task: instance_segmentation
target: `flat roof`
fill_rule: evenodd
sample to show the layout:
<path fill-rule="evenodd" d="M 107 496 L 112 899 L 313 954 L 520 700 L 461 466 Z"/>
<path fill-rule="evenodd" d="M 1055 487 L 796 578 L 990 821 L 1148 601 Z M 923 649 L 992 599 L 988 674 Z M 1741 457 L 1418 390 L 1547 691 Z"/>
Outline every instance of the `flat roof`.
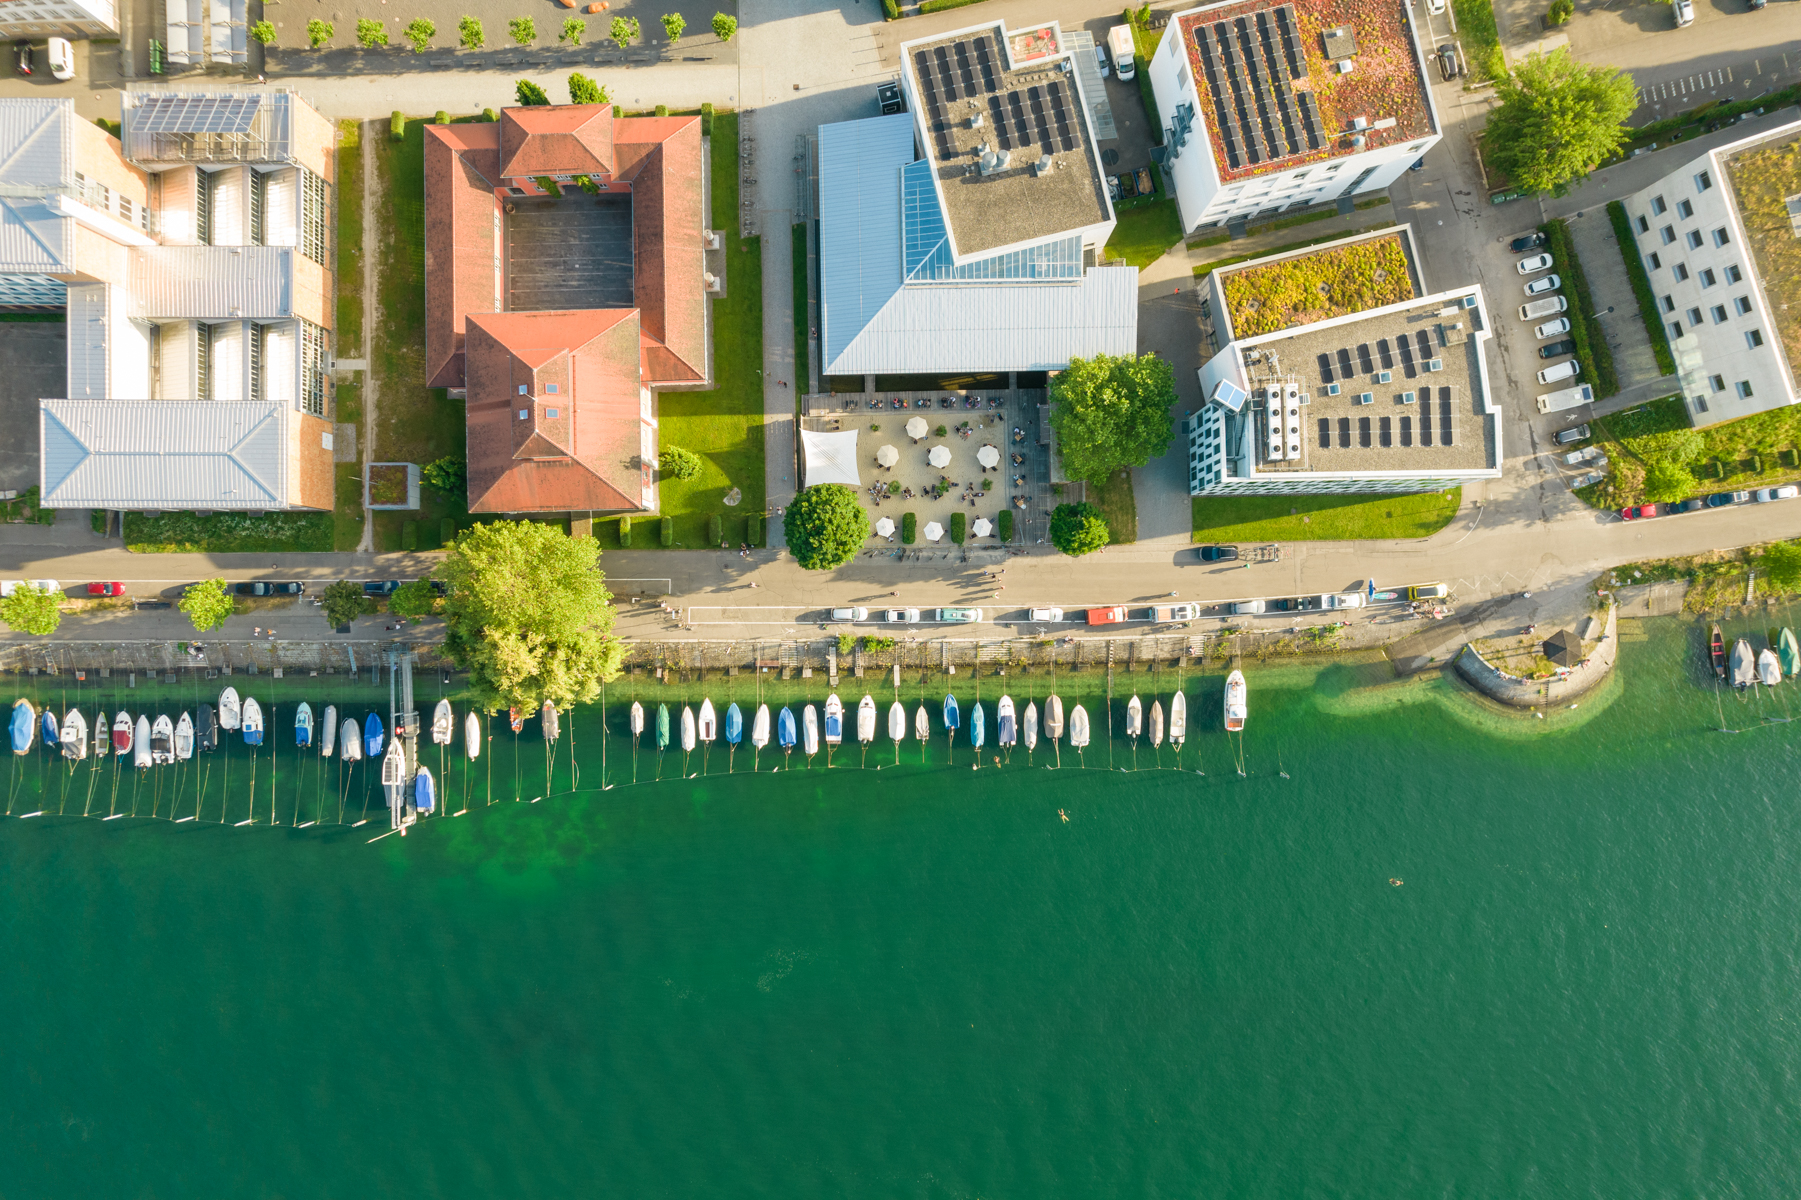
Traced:
<path fill-rule="evenodd" d="M 1309 324 L 1410 300 L 1423 293 L 1408 226 L 1357 235 L 1283 255 L 1256 259 L 1214 272 L 1224 300 L 1228 339 L 1254 337 L 1298 325 Z"/>
<path fill-rule="evenodd" d="M 902 57 L 926 149 L 958 259 L 1097 225 L 1111 219 L 1112 212 L 1073 63 L 1054 23 L 1009 34 L 1003 23 L 996 23 L 902 45 Z M 1040 175 L 1035 165 L 1048 156 L 1051 165 Z"/>
<path fill-rule="evenodd" d="M 1331 0 L 1231 0 L 1180 14 L 1177 19 L 1222 183 L 1403 143 L 1435 132 L 1419 50 L 1401 4 L 1344 4 Z"/>
<path fill-rule="evenodd" d="M 1761 287 L 1793 379 L 1795 363 L 1801 362 L 1801 137 L 1790 127 L 1774 138 L 1721 157 Z"/>
<path fill-rule="evenodd" d="M 1467 289 L 1235 343 L 1251 400 L 1245 410 L 1257 424 L 1251 439 L 1256 474 L 1472 471 L 1498 467 L 1498 431 L 1485 389 L 1480 332 L 1487 326 L 1476 288 Z M 1299 412 L 1298 439 L 1300 457 L 1270 460 L 1264 389 L 1293 381 L 1307 398 Z M 1477 307 L 1464 307 L 1465 297 L 1478 300 Z"/>

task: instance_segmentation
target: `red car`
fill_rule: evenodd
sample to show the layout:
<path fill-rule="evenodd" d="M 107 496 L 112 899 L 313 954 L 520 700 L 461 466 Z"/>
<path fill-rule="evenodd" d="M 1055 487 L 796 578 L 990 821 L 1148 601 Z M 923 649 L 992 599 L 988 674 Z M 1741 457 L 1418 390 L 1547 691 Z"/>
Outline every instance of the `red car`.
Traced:
<path fill-rule="evenodd" d="M 1658 510 L 1656 504 L 1647 504 L 1636 507 L 1628 507 L 1621 510 L 1620 514 L 1623 521 L 1630 521 L 1634 519 L 1649 519 L 1658 516 Z"/>
<path fill-rule="evenodd" d="M 113 597 L 125 595 L 125 585 L 121 582 L 90 582 L 87 586 L 87 594 L 91 596 L 106 596 Z"/>

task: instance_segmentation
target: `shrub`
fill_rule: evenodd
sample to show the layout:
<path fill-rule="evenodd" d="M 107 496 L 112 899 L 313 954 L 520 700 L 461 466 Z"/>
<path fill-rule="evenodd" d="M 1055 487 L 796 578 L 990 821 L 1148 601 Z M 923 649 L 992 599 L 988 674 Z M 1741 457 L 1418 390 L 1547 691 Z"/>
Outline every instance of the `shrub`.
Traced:
<path fill-rule="evenodd" d="M 753 548 L 762 544 L 763 528 L 763 515 L 752 513 L 747 518 L 747 533 L 746 540 Z"/>
<path fill-rule="evenodd" d="M 404 522 L 402 526 L 401 547 L 403 551 L 416 551 L 418 547 L 418 522 L 409 520 Z"/>
<path fill-rule="evenodd" d="M 1566 23 L 1572 18 L 1574 10 L 1573 0 L 1552 0 L 1546 15 L 1547 22 L 1552 25 L 1560 25 Z"/>
<path fill-rule="evenodd" d="M 1684 499 L 1698 488 L 1695 479 L 1685 466 L 1669 460 L 1658 460 L 1650 463 L 1645 471 L 1642 489 L 1645 499 L 1652 502 L 1671 503 Z"/>
<path fill-rule="evenodd" d="M 467 487 L 467 461 L 462 457 L 448 456 L 426 464 L 421 470 L 421 479 L 424 484 L 447 497 L 463 497 Z"/>
<path fill-rule="evenodd" d="M 900 19 L 901 15 L 897 0 L 882 0 L 885 17 L 885 19 L 891 21 Z"/>
<path fill-rule="evenodd" d="M 723 42 L 730 42 L 735 35 L 738 24 L 736 18 L 728 14 L 716 12 L 712 19 L 712 28 L 715 35 Z"/>
<path fill-rule="evenodd" d="M 55 632 L 61 622 L 58 604 L 62 597 L 60 593 L 40 590 L 30 583 L 21 583 L 10 596 L 0 601 L 0 620 L 15 630 L 36 636 L 46 636 Z"/>
<path fill-rule="evenodd" d="M 981 482 L 981 487 L 984 492 L 991 490 L 994 482 L 992 478 L 984 478 Z"/>
<path fill-rule="evenodd" d="M 997 520 L 997 536 L 1003 542 L 1011 542 L 1013 534 L 1013 513 L 1011 509 L 1004 509 L 999 514 Z"/>
<path fill-rule="evenodd" d="M 1621 202 L 1613 201 L 1606 206 L 1641 316 L 1651 343 L 1660 374 L 1669 375 L 1675 373 L 1675 365 L 1665 326 L 1641 256 L 1638 251 L 1629 216 Z"/>
<path fill-rule="evenodd" d="M 917 533 L 917 519 L 915 513 L 908 512 L 903 514 L 900 524 L 900 530 L 901 540 L 904 545 L 915 545 Z"/>
<path fill-rule="evenodd" d="M 390 131 L 391 141 L 400 142 L 404 140 L 405 128 L 405 116 L 397 110 L 391 114 Z"/>
<path fill-rule="evenodd" d="M 684 448 L 673 446 L 667 446 L 659 453 L 658 468 L 661 475 L 666 478 L 685 481 L 697 477 L 701 472 L 704 463 L 697 454 Z"/>
<path fill-rule="evenodd" d="M 260 20 L 251 24 L 249 28 L 249 36 L 265 46 L 274 42 L 276 37 L 275 25 L 266 20 Z"/>
<path fill-rule="evenodd" d="M 529 16 L 510 20 L 508 26 L 509 34 L 519 46 L 527 46 L 537 37 L 534 20 Z"/>
<path fill-rule="evenodd" d="M 199 581 L 188 586 L 177 606 L 189 618 L 197 632 L 206 632 L 216 627 L 232 614 L 235 608 L 235 601 L 229 587 L 223 578 Z"/>
<path fill-rule="evenodd" d="M 435 115 L 434 122 L 439 125 L 447 125 L 451 123 L 451 118 L 447 111 L 443 110 L 439 110 Z"/>
<path fill-rule="evenodd" d="M 952 514 L 949 521 L 949 536 L 952 543 L 961 544 L 965 541 L 967 523 L 966 514 L 961 511 L 957 511 Z"/>
<path fill-rule="evenodd" d="M 861 638 L 863 651 L 870 653 L 874 653 L 890 651 L 895 649 L 896 641 L 893 637 L 871 636 L 865 636 Z"/>
<path fill-rule="evenodd" d="M 498 120 L 498 113 L 492 108 L 485 108 L 483 111 L 483 119 L 489 123 L 496 123 Z"/>
<path fill-rule="evenodd" d="M 610 95 L 607 89 L 598 84 L 582 73 L 576 72 L 571 74 L 568 83 L 570 102 L 574 104 L 606 104 L 610 102 Z"/>
<path fill-rule="evenodd" d="M 1553 268 L 1563 279 L 1568 290 L 1572 312 L 1570 336 L 1576 345 L 1575 355 L 1582 368 L 1582 377 L 1592 385 L 1597 401 L 1618 393 L 1619 385 L 1611 351 L 1597 317 L 1592 294 L 1565 221 L 1555 220 L 1539 228 L 1547 237 L 1547 249 L 1553 259 Z"/>
<path fill-rule="evenodd" d="M 783 539 L 803 570 L 831 569 L 851 561 L 871 535 L 870 520 L 852 488 L 836 484 L 818 484 L 807 487 L 787 506 L 783 516 Z"/>
<path fill-rule="evenodd" d="M 1074 558 L 1100 549 L 1107 544 L 1109 537 L 1108 527 L 1100 511 L 1086 501 L 1078 504 L 1061 504 L 1054 510 L 1050 523 L 1050 539 L 1059 551 Z"/>
<path fill-rule="evenodd" d="M 702 133 L 709 138 L 712 134 L 712 129 L 714 113 L 714 105 L 710 102 L 704 102 L 701 106 Z"/>
<path fill-rule="evenodd" d="M 934 431 L 934 436 L 943 438 L 948 436 L 948 428 L 944 425 L 940 424 Z"/>
<path fill-rule="evenodd" d="M 416 18 L 405 28 L 404 35 L 412 45 L 415 54 L 424 53 L 430 46 L 431 39 L 437 34 L 434 22 L 424 18 Z"/>
<path fill-rule="evenodd" d="M 565 19 L 559 38 L 560 42 L 573 46 L 579 46 L 586 27 L 586 20 L 574 17 Z"/>
<path fill-rule="evenodd" d="M 323 589 L 320 599 L 328 622 L 335 627 L 349 624 L 356 617 L 365 612 L 364 595 L 361 588 L 357 583 L 349 581 L 336 581 Z"/>
<path fill-rule="evenodd" d="M 640 24 L 636 18 L 614 17 L 610 24 L 609 34 L 619 47 L 623 49 L 629 42 L 640 36 Z"/>
<path fill-rule="evenodd" d="M 679 13 L 672 13 L 661 16 L 661 22 L 671 44 L 679 43 L 685 29 L 685 18 Z"/>
<path fill-rule="evenodd" d="M 659 535 L 661 546 L 670 547 L 674 545 L 674 523 L 671 517 L 663 517 L 660 521 Z"/>
<path fill-rule="evenodd" d="M 709 542 L 709 546 L 715 543 L 723 544 L 723 521 L 719 514 L 714 513 L 709 516 L 707 525 Z"/>
<path fill-rule="evenodd" d="M 855 647 L 857 639 L 852 635 L 839 635 L 837 639 L 837 649 L 840 656 L 849 656 Z"/>
<path fill-rule="evenodd" d="M 485 44 L 485 31 L 481 21 L 471 16 L 463 16 L 459 21 L 459 31 L 460 43 L 464 49 L 474 51 L 482 49 Z"/>
<path fill-rule="evenodd" d="M 668 116 L 668 108 L 666 104 L 659 104 L 655 106 L 655 115 L 658 117 L 664 117 Z"/>
<path fill-rule="evenodd" d="M 388 45 L 388 35 L 381 21 L 362 18 L 356 22 L 356 41 L 364 48 L 373 48 Z"/>
<path fill-rule="evenodd" d="M 445 517 L 440 520 L 439 527 L 439 541 L 440 547 L 448 548 L 456 539 L 456 524 L 453 518 Z"/>
<path fill-rule="evenodd" d="M 619 543 L 622 548 L 629 548 L 631 544 L 632 518 L 627 515 L 620 518 L 617 526 Z"/>
<path fill-rule="evenodd" d="M 546 106 L 550 104 L 548 96 L 540 86 L 528 80 L 517 80 L 515 92 L 517 103 L 522 106 Z"/>
<path fill-rule="evenodd" d="M 335 24 L 314 17 L 307 22 L 306 32 L 311 48 L 316 50 L 321 48 L 332 39 L 335 34 Z"/>

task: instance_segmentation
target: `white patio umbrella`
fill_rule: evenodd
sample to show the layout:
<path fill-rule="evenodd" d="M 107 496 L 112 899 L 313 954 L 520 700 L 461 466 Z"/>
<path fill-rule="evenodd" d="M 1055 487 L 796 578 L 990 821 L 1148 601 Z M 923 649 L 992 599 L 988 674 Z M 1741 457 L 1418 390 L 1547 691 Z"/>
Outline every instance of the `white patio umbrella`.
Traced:
<path fill-rule="evenodd" d="M 916 416 L 910 419 L 906 426 L 906 432 L 912 439 L 920 439 L 927 435 L 928 424 L 924 418 Z"/>
<path fill-rule="evenodd" d="M 997 466 L 1000 460 L 1000 453 L 993 445 L 984 445 L 978 450 L 977 457 L 978 461 L 982 466 L 991 468 Z"/>
<path fill-rule="evenodd" d="M 899 461 L 899 452 L 894 446 L 885 444 L 876 451 L 876 462 L 885 467 L 891 467 Z"/>
<path fill-rule="evenodd" d="M 992 527 L 991 523 L 985 518 L 978 518 L 971 526 L 972 531 L 976 537 L 987 537 L 991 531 Z"/>
<path fill-rule="evenodd" d="M 951 461 L 951 453 L 948 448 L 942 445 L 932 447 L 928 454 L 928 463 L 935 468 L 943 468 L 949 465 Z"/>
<path fill-rule="evenodd" d="M 935 542 L 942 537 L 944 531 L 942 526 L 936 522 L 930 522 L 925 527 L 923 531 L 923 535 L 928 542 Z"/>
<path fill-rule="evenodd" d="M 891 536 L 895 529 L 895 524 L 891 518 L 883 517 L 877 521 L 874 527 L 876 534 L 885 538 Z"/>

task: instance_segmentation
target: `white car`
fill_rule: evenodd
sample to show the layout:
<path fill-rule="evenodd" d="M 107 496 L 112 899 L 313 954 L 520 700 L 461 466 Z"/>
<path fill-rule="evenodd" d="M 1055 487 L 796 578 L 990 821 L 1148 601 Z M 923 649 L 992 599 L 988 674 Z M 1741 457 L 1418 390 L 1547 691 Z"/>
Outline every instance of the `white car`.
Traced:
<path fill-rule="evenodd" d="M 0 598 L 11 597 L 20 586 L 27 584 L 43 592 L 56 593 L 62 592 L 62 585 L 57 581 L 49 579 L 37 579 L 28 581 L 14 580 L 0 580 Z"/>
<path fill-rule="evenodd" d="M 1571 482 L 1570 487 L 1574 490 L 1601 482 L 1605 477 L 1603 473 L 1598 471 L 1593 471 L 1578 477 Z"/>
<path fill-rule="evenodd" d="M 1692 0 L 1675 0 L 1673 5 L 1675 24 L 1678 28 L 1685 27 L 1693 23 L 1695 16 Z"/>
<path fill-rule="evenodd" d="M 74 77 L 75 69 L 72 44 L 66 39 L 58 37 L 50 37 L 47 44 L 47 58 L 53 78 L 60 81 L 70 80 Z"/>
<path fill-rule="evenodd" d="M 1764 502 L 1794 498 L 1801 495 L 1801 487 L 1791 486 L 1759 489 L 1753 493 L 1754 502 Z"/>
<path fill-rule="evenodd" d="M 1537 373 L 1537 379 L 1540 384 L 1549 384 L 1557 381 L 1577 378 L 1581 367 L 1577 360 L 1572 358 L 1560 362 Z"/>
<path fill-rule="evenodd" d="M 1532 281 L 1526 284 L 1524 290 L 1527 296 L 1537 296 L 1549 292 L 1557 291 L 1561 285 L 1561 280 L 1558 275 L 1552 274 Z"/>
<path fill-rule="evenodd" d="M 1320 607 L 1327 610 L 1338 609 L 1359 608 L 1364 606 L 1366 596 L 1358 591 L 1340 594 L 1321 594 L 1320 599 Z"/>
<path fill-rule="evenodd" d="M 1516 265 L 1517 272 L 1522 275 L 1530 275 L 1550 269 L 1553 264 L 1553 258 L 1545 252 L 1519 259 Z"/>
<path fill-rule="evenodd" d="M 1261 599 L 1233 603 L 1230 607 L 1231 613 L 1235 615 L 1262 615 L 1265 610 L 1265 602 Z"/>
<path fill-rule="evenodd" d="M 1536 327 L 1534 332 L 1537 339 L 1542 341 L 1568 332 L 1572 326 L 1569 317 L 1560 317 L 1552 321 L 1547 322 Z"/>
<path fill-rule="evenodd" d="M 1433 15 L 1442 15 L 1445 11 L 1446 5 L 1444 0 L 1427 0 L 1427 11 Z"/>
<path fill-rule="evenodd" d="M 1029 610 L 1028 619 L 1034 622 L 1060 622 L 1064 620 L 1064 613 L 1061 608 L 1053 607 L 1035 608 Z"/>
<path fill-rule="evenodd" d="M 836 621 L 863 621 L 868 619 L 870 610 L 865 607 L 844 607 L 830 609 L 830 619 Z"/>
<path fill-rule="evenodd" d="M 883 620 L 887 623 L 900 623 L 905 624 L 918 623 L 921 618 L 920 610 L 916 608 L 908 608 L 906 609 L 891 609 L 885 610 Z"/>

